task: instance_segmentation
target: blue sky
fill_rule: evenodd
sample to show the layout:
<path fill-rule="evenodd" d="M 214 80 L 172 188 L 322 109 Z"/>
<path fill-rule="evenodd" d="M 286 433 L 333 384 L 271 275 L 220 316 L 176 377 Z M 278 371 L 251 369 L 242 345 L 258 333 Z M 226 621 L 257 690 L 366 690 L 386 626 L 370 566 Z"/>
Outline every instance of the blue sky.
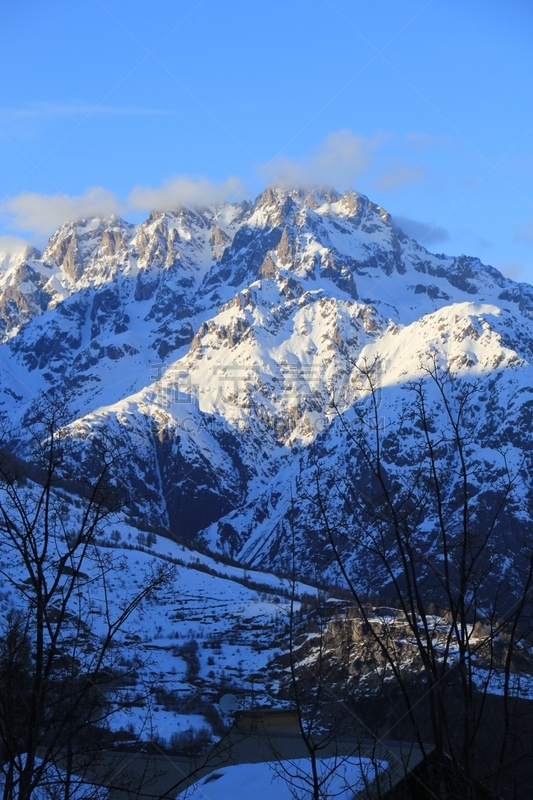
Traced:
<path fill-rule="evenodd" d="M 26 240 L 41 246 L 64 219 L 99 213 L 118 213 L 132 221 L 141 221 L 152 207 L 254 197 L 270 182 L 307 185 L 316 182 L 357 189 L 381 204 L 432 251 L 475 255 L 517 279 L 533 282 L 533 5 L 527 0 L 287 0 L 253 3 L 246 0 L 46 0 L 0 0 L 0 162 L 0 249 L 15 251 Z"/>

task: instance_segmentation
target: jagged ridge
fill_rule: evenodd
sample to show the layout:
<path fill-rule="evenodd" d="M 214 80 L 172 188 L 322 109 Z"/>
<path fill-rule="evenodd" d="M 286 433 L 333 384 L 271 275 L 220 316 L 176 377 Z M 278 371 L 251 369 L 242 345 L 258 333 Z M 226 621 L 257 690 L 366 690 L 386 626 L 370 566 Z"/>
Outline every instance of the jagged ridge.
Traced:
<path fill-rule="evenodd" d="M 116 217 L 67 223 L 52 236 L 43 254 L 31 249 L 0 272 L 0 316 L 2 389 L 0 409 L 17 424 L 40 388 L 61 387 L 69 394 L 71 429 L 81 440 L 105 430 L 129 440 L 133 456 L 123 469 L 135 495 L 134 514 L 161 528 L 167 527 L 262 566 L 281 566 L 287 557 L 285 526 L 292 491 L 307 481 L 317 457 L 333 468 L 346 470 L 347 448 L 337 417 L 365 398 L 357 366 L 379 357 L 391 419 L 399 402 L 397 388 L 420 373 L 420 360 L 434 347 L 453 371 L 480 379 L 479 449 L 499 443 L 511 449 L 515 460 L 530 449 L 533 288 L 510 281 L 475 258 L 433 255 L 405 235 L 386 211 L 354 192 L 267 189 L 254 203 L 224 204 L 208 209 L 155 212 L 136 227 Z M 312 537 L 313 511 L 302 499 L 302 551 L 327 570 L 319 539 Z M 515 513 L 516 524 L 529 524 L 529 511 Z"/>

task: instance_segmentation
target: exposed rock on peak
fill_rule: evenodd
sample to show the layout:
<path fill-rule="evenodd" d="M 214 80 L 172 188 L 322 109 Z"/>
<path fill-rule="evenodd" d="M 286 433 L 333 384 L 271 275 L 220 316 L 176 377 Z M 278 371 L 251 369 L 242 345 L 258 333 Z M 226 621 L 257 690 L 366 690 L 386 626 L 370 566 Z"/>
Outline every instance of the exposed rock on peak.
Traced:
<path fill-rule="evenodd" d="M 533 347 L 533 288 L 513 283 L 475 258 L 434 255 L 397 229 L 387 211 L 350 189 L 342 194 L 326 188 L 308 190 L 270 187 L 252 203 L 221 203 L 210 209 L 156 211 L 136 227 L 116 217 L 67 223 L 52 236 L 44 253 L 31 251 L 3 266 L 0 276 L 1 411 L 15 420 L 23 414 L 38 388 L 62 387 L 70 391 L 72 430 L 113 430 L 132 445 L 127 479 L 135 480 L 134 514 L 222 548 L 230 546 L 258 564 L 281 566 L 286 555 L 285 523 L 290 510 L 290 487 L 312 479 L 312 464 L 323 458 L 342 477 L 353 465 L 353 454 L 343 438 L 340 417 L 366 400 L 360 377 L 363 365 L 379 362 L 387 424 L 396 425 L 400 387 L 419 377 L 421 359 L 435 349 L 460 378 L 474 378 L 481 385 L 478 439 L 482 450 L 496 434 L 503 449 L 507 442 L 518 462 L 523 449 L 532 448 L 530 420 Z M 512 398 L 504 443 L 501 410 L 489 385 L 498 385 L 499 396 Z M 317 564 L 321 557 L 316 542 L 307 546 Z M 306 505 L 302 518 L 311 530 L 311 505 Z M 265 507 L 275 493 L 276 505 L 266 514 Z"/>

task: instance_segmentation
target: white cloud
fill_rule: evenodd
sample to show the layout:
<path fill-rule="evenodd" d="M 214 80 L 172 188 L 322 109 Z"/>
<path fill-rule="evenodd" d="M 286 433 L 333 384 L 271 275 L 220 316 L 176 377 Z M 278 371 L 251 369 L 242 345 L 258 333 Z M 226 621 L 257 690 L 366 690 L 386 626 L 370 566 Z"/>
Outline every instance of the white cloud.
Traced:
<path fill-rule="evenodd" d="M 36 237 L 47 236 L 67 221 L 83 218 L 104 217 L 116 214 L 127 214 L 128 210 L 168 209 L 181 205 L 192 207 L 202 206 L 222 201 L 239 193 L 243 185 L 239 178 L 231 178 L 220 184 L 214 183 L 205 178 L 193 179 L 182 176 L 176 176 L 167 180 L 159 187 L 137 187 L 130 194 L 127 201 L 123 202 L 112 192 L 102 187 L 93 187 L 86 190 L 82 195 L 72 196 L 60 194 L 48 195 L 31 192 L 24 192 L 0 204 L 0 216 L 4 218 L 5 228 L 26 231 Z M 11 244 L 18 237 L 7 237 Z"/>
<path fill-rule="evenodd" d="M 423 183 L 424 177 L 424 167 L 421 165 L 401 165 L 391 169 L 380 176 L 376 184 L 376 188 L 382 191 L 389 192 L 399 190 L 411 185 Z"/>
<path fill-rule="evenodd" d="M 150 209 L 163 210 L 179 206 L 194 207 L 200 207 L 219 202 L 240 194 L 242 189 L 242 181 L 236 177 L 231 177 L 222 183 L 215 183 L 205 178 L 192 179 L 182 175 L 177 175 L 165 180 L 160 187 L 137 187 L 133 189 L 128 198 L 127 203 L 130 208 L 139 210 Z"/>
<path fill-rule="evenodd" d="M 19 237 L 8 235 L 0 235 L 0 260 L 6 256 L 15 257 L 21 255 L 30 244 L 28 241 Z"/>
<path fill-rule="evenodd" d="M 42 234 L 49 234 L 66 221 L 80 218 L 104 216 L 120 213 L 121 209 L 121 204 L 115 195 L 102 187 L 93 187 L 86 190 L 82 196 L 71 196 L 59 194 L 51 195 L 46 195 L 35 193 L 22 193 L 0 204 L 0 214 L 10 216 L 11 225 L 17 229 Z"/>
<path fill-rule="evenodd" d="M 408 235 L 423 245 L 428 245 L 449 240 L 450 236 L 449 232 L 444 228 L 437 225 L 433 225 L 409 218 L 394 215 L 393 219 L 394 223 Z"/>
<path fill-rule="evenodd" d="M 124 201 L 103 187 L 91 187 L 79 196 L 57 194 L 49 195 L 25 192 L 0 203 L 0 215 L 4 218 L 6 231 L 25 231 L 37 238 L 48 235 L 67 221 L 82 218 L 108 216 L 115 214 L 127 215 L 128 211 L 164 210 L 178 206 L 198 207 L 242 197 L 244 189 L 242 180 L 233 176 L 218 184 L 205 177 L 192 178 L 184 175 L 175 175 L 166 179 L 158 186 L 136 186 Z M 296 187 L 309 187 L 315 185 L 332 185 L 342 189 L 352 185 L 364 171 L 378 168 L 377 153 L 391 138 L 381 131 L 370 137 L 355 134 L 346 128 L 329 134 L 314 152 L 299 159 L 276 158 L 262 168 L 260 174 L 272 176 L 275 184 Z M 395 162 L 388 171 L 382 169 L 376 186 L 386 192 L 423 181 L 423 169 L 420 165 L 408 166 Z M 43 104 L 22 112 L 55 114 L 83 112 L 91 107 Z M 102 107 L 98 111 L 114 113 L 115 109 Z M 434 232 L 429 242 L 437 240 Z M 133 113 L 142 109 L 128 109 Z"/>
<path fill-rule="evenodd" d="M 375 151 L 389 139 L 386 134 L 379 132 L 372 138 L 354 134 L 349 130 L 340 130 L 327 136 L 317 151 L 312 155 L 299 159 L 277 158 L 263 166 L 260 171 L 273 176 L 272 184 L 304 188 L 315 185 L 330 185 L 344 188 L 352 183 L 360 174 L 371 166 Z"/>

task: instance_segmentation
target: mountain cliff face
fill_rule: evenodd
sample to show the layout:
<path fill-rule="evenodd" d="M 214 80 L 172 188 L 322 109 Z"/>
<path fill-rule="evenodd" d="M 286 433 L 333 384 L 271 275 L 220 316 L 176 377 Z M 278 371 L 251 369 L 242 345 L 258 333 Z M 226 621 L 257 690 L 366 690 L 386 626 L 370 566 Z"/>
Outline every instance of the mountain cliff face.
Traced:
<path fill-rule="evenodd" d="M 38 391 L 56 389 L 68 400 L 68 425 L 79 441 L 81 470 L 87 439 L 110 434 L 126 441 L 132 454 L 122 471 L 132 490 L 132 516 L 262 567 L 283 568 L 290 558 L 289 520 L 298 509 L 296 544 L 303 572 L 336 575 L 330 552 L 321 535 L 312 490 L 317 478 L 329 487 L 335 524 L 347 524 L 339 494 L 334 497 L 330 487 L 361 473 L 361 463 L 346 431 L 346 420 L 368 401 L 368 388 L 360 378 L 366 364 L 379 365 L 380 412 L 389 435 L 389 474 L 409 473 L 414 461 L 413 443 L 394 434 L 399 429 L 411 382 L 427 375 L 422 368 L 431 352 L 460 380 L 477 381 L 469 432 L 475 489 L 480 498 L 495 483 L 486 463 L 496 464 L 503 453 L 514 474 L 513 498 L 501 523 L 501 544 L 517 554 L 519 541 L 531 524 L 529 476 L 533 401 L 533 287 L 513 282 L 475 258 L 433 255 L 403 233 L 387 212 L 356 192 L 267 190 L 253 203 L 229 204 L 193 211 L 183 208 L 153 213 L 138 227 L 117 218 L 82 220 L 64 225 L 52 236 L 43 254 L 32 249 L 0 271 L 0 411 L 18 431 Z M 377 573 L 360 558 L 361 579 L 371 589 Z M 23 434 L 16 445 L 23 453 Z"/>

